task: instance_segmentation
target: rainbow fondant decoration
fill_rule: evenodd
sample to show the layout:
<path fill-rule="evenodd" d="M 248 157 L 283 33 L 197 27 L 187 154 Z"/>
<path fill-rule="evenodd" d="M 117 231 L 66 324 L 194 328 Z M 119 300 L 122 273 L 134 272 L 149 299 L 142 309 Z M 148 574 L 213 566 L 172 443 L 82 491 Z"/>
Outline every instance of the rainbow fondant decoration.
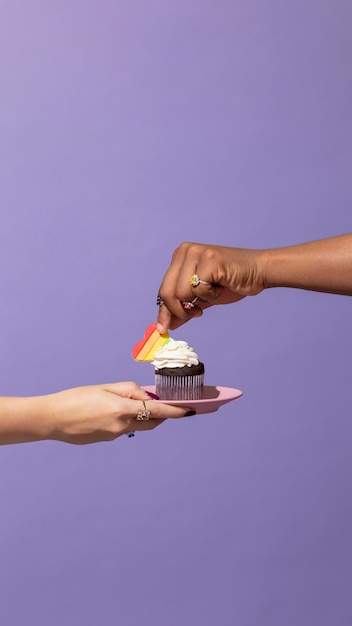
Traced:
<path fill-rule="evenodd" d="M 146 330 L 144 334 L 144 338 L 133 347 L 132 354 L 133 358 L 138 361 L 145 362 L 152 361 L 155 353 L 159 348 L 163 346 L 170 341 L 170 337 L 168 333 L 164 333 L 160 334 L 157 330 L 157 324 L 153 322 Z"/>

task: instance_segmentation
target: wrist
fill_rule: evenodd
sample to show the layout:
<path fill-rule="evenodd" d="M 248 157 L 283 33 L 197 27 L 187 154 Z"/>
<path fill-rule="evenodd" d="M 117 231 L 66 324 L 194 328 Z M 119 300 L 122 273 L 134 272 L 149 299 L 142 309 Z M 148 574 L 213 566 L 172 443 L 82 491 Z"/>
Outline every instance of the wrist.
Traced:
<path fill-rule="evenodd" d="M 41 440 L 61 440 L 61 434 L 63 429 L 64 423 L 60 409 L 62 404 L 59 401 L 60 393 L 53 393 L 33 398 L 33 410 L 36 411 L 36 431 Z"/>
<path fill-rule="evenodd" d="M 272 250 L 267 250 L 253 250 L 255 257 L 255 282 L 254 280 L 255 290 L 254 295 L 261 292 L 263 290 L 273 286 L 271 283 L 271 274 L 272 272 L 271 267 L 273 262 L 271 258 L 271 254 Z"/>
<path fill-rule="evenodd" d="M 287 272 L 290 262 L 290 248 L 278 248 L 276 249 L 268 249 L 262 251 L 261 262 L 261 268 L 263 285 L 264 289 L 287 286 L 288 279 Z"/>
<path fill-rule="evenodd" d="M 0 444 L 23 443 L 44 440 L 50 438 L 50 425 L 45 412 L 45 396 L 38 396 L 34 397 L 4 397 L 0 398 Z"/>

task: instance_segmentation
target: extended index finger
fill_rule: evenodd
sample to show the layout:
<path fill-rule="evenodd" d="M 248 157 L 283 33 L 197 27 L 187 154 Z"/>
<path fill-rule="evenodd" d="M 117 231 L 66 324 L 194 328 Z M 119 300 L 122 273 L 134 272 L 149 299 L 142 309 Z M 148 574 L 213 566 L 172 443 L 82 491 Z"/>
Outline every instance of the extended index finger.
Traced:
<path fill-rule="evenodd" d="M 174 251 L 171 263 L 167 271 L 164 276 L 159 289 L 159 294 L 165 304 L 161 305 L 158 317 L 158 321 L 162 326 L 165 331 L 170 327 L 171 320 L 175 318 L 182 323 L 186 322 L 189 318 L 189 314 L 185 310 L 180 299 L 176 296 L 180 273 L 182 272 L 182 268 L 185 261 L 187 250 L 190 244 L 188 243 L 183 243 Z"/>

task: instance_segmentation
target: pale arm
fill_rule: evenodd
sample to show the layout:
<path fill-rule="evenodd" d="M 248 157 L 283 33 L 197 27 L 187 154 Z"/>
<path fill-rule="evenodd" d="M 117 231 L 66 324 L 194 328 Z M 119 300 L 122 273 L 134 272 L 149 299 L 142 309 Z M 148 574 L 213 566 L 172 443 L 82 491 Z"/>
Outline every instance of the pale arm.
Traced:
<path fill-rule="evenodd" d="M 113 440 L 122 435 L 137 431 L 151 430 L 163 422 L 165 418 L 179 418 L 185 416 L 190 410 L 163 404 L 152 400 L 145 390 L 133 382 L 115 383 L 75 388 L 48 395 L 33 397 L 0 397 L 0 444 L 8 444 L 30 442 L 50 439 L 75 444 L 85 444 Z M 143 408 L 144 401 L 150 412 L 150 419 L 145 421 L 137 421 L 137 412 Z"/>
<path fill-rule="evenodd" d="M 30 397 L 26 398 L 18 397 L 0 397 L 0 444 L 22 443 L 49 439 L 51 434 L 50 420 L 44 418 L 45 409 L 42 397 Z"/>

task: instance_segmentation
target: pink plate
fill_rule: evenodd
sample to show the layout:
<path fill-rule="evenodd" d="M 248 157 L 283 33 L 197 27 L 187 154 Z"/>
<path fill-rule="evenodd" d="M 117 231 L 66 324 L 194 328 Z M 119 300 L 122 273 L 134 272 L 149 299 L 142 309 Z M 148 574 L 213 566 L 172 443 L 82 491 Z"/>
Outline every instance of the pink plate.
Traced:
<path fill-rule="evenodd" d="M 202 414 L 214 412 L 218 410 L 223 405 L 242 396 L 242 391 L 234 388 L 215 386 L 204 386 L 204 397 L 200 400 L 185 400 L 181 401 L 169 400 L 163 400 L 162 403 L 182 407 L 184 406 L 196 411 L 197 414 Z M 144 389 L 149 392 L 155 394 L 155 386 L 143 386 Z"/>

